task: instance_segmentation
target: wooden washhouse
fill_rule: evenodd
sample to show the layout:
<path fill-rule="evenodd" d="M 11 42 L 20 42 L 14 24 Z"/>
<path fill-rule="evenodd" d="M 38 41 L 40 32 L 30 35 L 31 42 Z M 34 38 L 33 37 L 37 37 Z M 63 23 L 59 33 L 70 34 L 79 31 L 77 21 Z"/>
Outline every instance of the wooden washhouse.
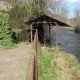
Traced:
<path fill-rule="evenodd" d="M 32 31 L 33 38 L 34 38 L 35 30 L 36 28 L 38 30 L 38 34 L 39 42 L 45 44 L 50 42 L 50 32 L 51 26 L 58 26 L 56 25 L 63 26 L 70 26 L 62 22 L 50 17 L 46 15 L 43 15 L 35 19 L 29 21 L 27 22 L 26 20 L 25 24 L 30 25 L 30 27 Z"/>

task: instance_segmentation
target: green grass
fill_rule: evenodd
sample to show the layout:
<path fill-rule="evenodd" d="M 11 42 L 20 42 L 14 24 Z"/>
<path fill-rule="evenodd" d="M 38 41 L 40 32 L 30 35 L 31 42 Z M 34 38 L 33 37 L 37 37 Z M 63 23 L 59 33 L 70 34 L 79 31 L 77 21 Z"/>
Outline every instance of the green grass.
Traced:
<path fill-rule="evenodd" d="M 12 49 L 17 47 L 17 44 L 14 43 L 11 45 L 0 46 L 0 48 L 7 49 L 5 50 L 9 49 Z"/>
<path fill-rule="evenodd" d="M 71 24 L 70 26 L 73 28 L 77 27 L 76 26 L 76 24 Z"/>
<path fill-rule="evenodd" d="M 56 55 L 56 51 L 51 51 L 50 48 L 47 48 L 46 51 L 42 52 L 41 55 L 42 66 L 43 70 L 43 74 L 44 80 L 80 80 L 80 64 L 73 55 L 72 55 L 68 53 L 66 53 L 62 51 L 59 51 Z M 50 63 L 52 62 L 50 61 L 55 60 L 56 56 L 59 56 L 57 58 L 58 64 L 55 66 Z"/>

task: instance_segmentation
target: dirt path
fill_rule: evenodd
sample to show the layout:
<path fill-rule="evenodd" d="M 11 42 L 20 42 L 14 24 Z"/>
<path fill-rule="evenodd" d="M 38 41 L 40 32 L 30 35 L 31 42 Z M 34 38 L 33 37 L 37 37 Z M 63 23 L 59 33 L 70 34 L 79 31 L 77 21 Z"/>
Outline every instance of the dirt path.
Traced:
<path fill-rule="evenodd" d="M 19 47 L 15 48 L 16 49 L 6 50 L 0 49 L 0 80 L 26 80 L 27 76 L 25 75 L 27 75 L 27 71 L 30 58 L 30 56 L 32 53 L 32 49 L 30 45 L 20 44 Z"/>

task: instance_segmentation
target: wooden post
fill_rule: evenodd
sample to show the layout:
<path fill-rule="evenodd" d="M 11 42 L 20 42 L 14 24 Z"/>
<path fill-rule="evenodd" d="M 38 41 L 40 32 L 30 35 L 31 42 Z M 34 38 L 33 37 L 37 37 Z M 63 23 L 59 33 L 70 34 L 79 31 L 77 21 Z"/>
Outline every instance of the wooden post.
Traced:
<path fill-rule="evenodd" d="M 30 25 L 31 33 L 31 44 L 33 42 L 32 39 L 32 24 Z"/>
<path fill-rule="evenodd" d="M 49 26 L 49 41 L 50 39 L 50 24 Z"/>

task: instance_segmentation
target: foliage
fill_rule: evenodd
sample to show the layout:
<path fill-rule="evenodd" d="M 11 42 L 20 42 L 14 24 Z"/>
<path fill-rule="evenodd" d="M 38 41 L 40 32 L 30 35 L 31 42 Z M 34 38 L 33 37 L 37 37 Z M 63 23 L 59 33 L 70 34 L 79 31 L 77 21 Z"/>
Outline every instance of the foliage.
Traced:
<path fill-rule="evenodd" d="M 9 14 L 0 12 L 0 47 L 11 48 L 13 46 L 13 42 L 11 41 L 13 41 L 11 37 L 12 36 L 10 24 L 9 19 Z"/>
<path fill-rule="evenodd" d="M 14 28 L 21 28 L 23 29 L 27 26 L 24 24 L 24 22 L 37 17 L 38 16 L 38 12 L 36 8 L 32 5 L 26 5 L 22 7 L 16 6 L 9 11 L 10 17 L 11 26 Z"/>
<path fill-rule="evenodd" d="M 74 29 L 76 28 L 76 25 L 74 24 L 69 25 Z"/>
<path fill-rule="evenodd" d="M 34 7 L 36 6 L 32 5 L 27 5 L 29 4 L 25 5 L 26 10 L 27 12 L 27 16 L 29 20 L 32 19 L 33 19 L 39 16 L 41 14 L 37 12 L 39 11 Z"/>
<path fill-rule="evenodd" d="M 56 56 L 56 51 L 52 52 L 54 51 L 51 51 L 50 47 L 49 49 L 46 49 L 46 51 L 42 52 L 41 57 L 43 70 L 43 74 L 44 80 L 80 80 L 80 63 L 78 63 L 78 62 L 74 56 L 68 53 L 66 53 L 61 51 L 60 50 L 57 58 L 57 62 L 58 62 L 56 66 L 55 66 L 50 63 L 54 60 L 55 60 Z"/>
<path fill-rule="evenodd" d="M 75 6 L 74 11 L 74 18 L 72 20 L 73 22 L 72 23 L 76 25 L 75 28 L 75 29 L 79 30 L 77 29 L 80 29 L 80 4 L 79 4 Z"/>
<path fill-rule="evenodd" d="M 29 41 L 30 32 L 29 34 L 30 30 L 26 29 L 16 29 L 18 30 L 14 29 L 12 30 L 13 32 L 12 36 L 14 43 L 19 43 L 19 42 L 28 40 Z"/>

